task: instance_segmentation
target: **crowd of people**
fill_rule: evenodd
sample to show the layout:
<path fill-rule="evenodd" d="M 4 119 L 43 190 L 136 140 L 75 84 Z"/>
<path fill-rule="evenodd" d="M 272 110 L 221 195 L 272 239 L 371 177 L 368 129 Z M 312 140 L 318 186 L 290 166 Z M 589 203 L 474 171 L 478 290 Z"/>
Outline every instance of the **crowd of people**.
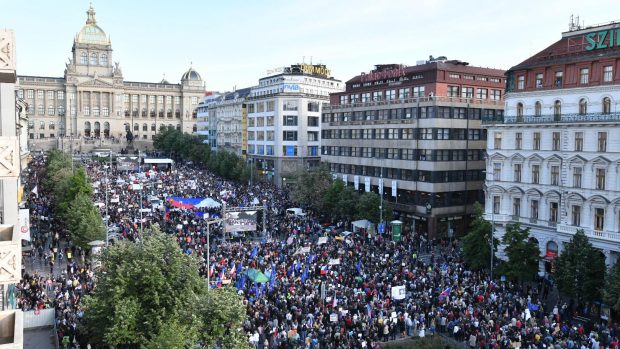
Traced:
<path fill-rule="evenodd" d="M 196 256 L 201 262 L 200 273 L 211 280 L 211 287 L 236 287 L 247 309 L 247 318 L 243 325 L 251 344 L 260 349 L 283 348 L 376 348 L 380 342 L 413 336 L 423 337 L 443 334 L 473 348 L 618 348 L 616 324 L 595 323 L 592 327 L 573 322 L 572 304 L 561 302 L 549 304 L 544 282 L 522 285 L 490 278 L 486 273 L 469 271 L 462 261 L 457 241 L 428 240 L 423 232 L 403 231 L 402 241 L 393 242 L 388 234 L 376 234 L 361 230 L 349 233 L 350 221 L 336 221 L 309 212 L 305 215 L 286 214 L 286 209 L 293 206 L 286 192 L 262 181 L 249 185 L 223 180 L 202 169 L 180 164 L 172 168 L 122 172 L 101 162 L 89 161 L 84 164 L 94 187 L 94 201 L 100 205 L 102 216 L 109 215 L 109 224 L 114 238 L 139 241 L 142 230 L 156 223 L 167 233 L 175 236 L 182 251 Z M 25 310 L 55 307 L 60 340 L 74 347 L 76 328 L 83 313 L 79 303 L 81 297 L 95 286 L 95 274 L 83 257 L 85 252 L 74 248 L 67 239 L 66 232 L 51 219 L 50 202 L 42 193 L 30 194 L 31 223 L 38 228 L 33 236 L 33 257 L 53 263 L 63 254 L 65 267 L 60 274 L 26 273 L 18 288 L 18 307 Z M 207 219 L 221 216 L 221 207 L 194 208 L 176 205 L 164 200 L 170 196 L 210 198 L 229 207 L 244 207 L 266 203 L 265 236 L 259 222 L 258 230 L 232 242 L 226 239 L 221 226 L 211 226 L 211 242 L 207 243 Z M 31 165 L 29 183 L 31 189 L 37 185 L 45 159 L 37 157 Z M 153 205 L 150 198 L 158 198 L 166 203 L 161 209 Z M 143 184 L 138 191 L 134 186 L 135 182 Z M 266 277 L 256 282 L 259 272 Z"/>

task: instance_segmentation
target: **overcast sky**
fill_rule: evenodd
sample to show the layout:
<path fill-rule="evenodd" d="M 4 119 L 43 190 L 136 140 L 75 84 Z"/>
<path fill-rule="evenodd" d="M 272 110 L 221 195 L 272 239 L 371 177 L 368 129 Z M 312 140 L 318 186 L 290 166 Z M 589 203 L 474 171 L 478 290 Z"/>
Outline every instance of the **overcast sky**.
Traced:
<path fill-rule="evenodd" d="M 524 60 L 560 38 L 562 32 L 567 31 L 571 13 L 577 15 L 586 26 L 618 20 L 617 1 L 607 0 L 580 1 L 574 0 L 467 1 L 447 0 L 424 1 L 418 0 L 340 0 L 288 1 L 272 0 L 251 1 L 229 0 L 223 1 L 93 0 L 99 26 L 111 37 L 115 61 L 120 61 L 126 81 L 158 82 L 165 75 L 170 82 L 177 83 L 193 61 L 193 67 L 202 75 L 208 90 L 222 91 L 255 85 L 266 70 L 305 61 L 326 64 L 334 77 L 345 81 L 362 72 L 371 70 L 375 64 L 396 63 L 411 65 L 432 55 L 462 60 L 478 66 L 506 69 Z M 0 0 L 0 26 L 16 30 L 18 74 L 61 77 L 70 54 L 73 38 L 85 22 L 89 2 L 74 0 L 40 0 L 18 1 Z"/>

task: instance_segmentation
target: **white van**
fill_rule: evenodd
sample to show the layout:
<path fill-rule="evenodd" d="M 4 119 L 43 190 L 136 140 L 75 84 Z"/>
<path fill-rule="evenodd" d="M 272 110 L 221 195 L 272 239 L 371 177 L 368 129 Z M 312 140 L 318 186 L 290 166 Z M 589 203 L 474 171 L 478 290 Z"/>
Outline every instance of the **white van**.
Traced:
<path fill-rule="evenodd" d="M 290 216 L 306 216 L 306 215 L 301 208 L 290 208 L 286 210 L 286 214 Z"/>

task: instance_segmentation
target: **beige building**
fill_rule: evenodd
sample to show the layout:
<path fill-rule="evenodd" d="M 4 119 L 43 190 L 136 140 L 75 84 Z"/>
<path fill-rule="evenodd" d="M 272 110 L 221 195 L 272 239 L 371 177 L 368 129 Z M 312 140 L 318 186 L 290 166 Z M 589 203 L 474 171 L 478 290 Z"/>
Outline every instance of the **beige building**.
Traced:
<path fill-rule="evenodd" d="M 247 118 L 245 101 L 250 92 L 251 88 L 245 88 L 225 94 L 218 102 L 214 103 L 209 106 L 209 114 L 215 121 L 215 125 L 211 125 L 211 127 L 215 126 L 216 149 L 229 151 L 240 156 L 246 156 L 246 147 L 244 147 L 243 137 L 244 129 L 244 118 Z"/>
<path fill-rule="evenodd" d="M 135 82 L 125 81 L 119 62 L 114 62 L 111 41 L 104 31 L 98 26 L 95 16 L 95 11 L 91 6 L 87 12 L 87 19 L 85 24 L 74 38 L 71 57 L 66 65 L 63 77 L 18 76 L 18 96 L 28 103 L 29 125 L 28 137 L 33 149 L 47 149 L 67 146 L 70 138 L 83 152 L 95 146 L 125 147 L 127 131 L 131 129 L 137 147 L 148 148 L 155 134 L 163 127 L 172 127 L 191 133 L 196 131 L 196 109 L 204 93 L 204 85 L 201 76 L 191 67 L 182 75 L 180 84 L 172 84 L 164 79 L 158 83 Z"/>

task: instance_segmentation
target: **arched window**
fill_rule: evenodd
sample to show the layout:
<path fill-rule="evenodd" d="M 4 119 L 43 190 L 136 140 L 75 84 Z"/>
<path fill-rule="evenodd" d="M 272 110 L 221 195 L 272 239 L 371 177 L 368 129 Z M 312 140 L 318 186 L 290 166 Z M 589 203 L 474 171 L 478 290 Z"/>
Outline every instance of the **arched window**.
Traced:
<path fill-rule="evenodd" d="M 156 125 L 157 124 L 153 123 L 151 125 L 151 131 L 156 131 Z"/>
<path fill-rule="evenodd" d="M 558 100 L 556 100 L 554 104 L 554 117 L 560 117 L 561 115 L 561 102 Z"/>
<path fill-rule="evenodd" d="M 86 52 L 82 52 L 80 56 L 80 64 L 86 65 L 88 62 L 88 54 Z"/>
<path fill-rule="evenodd" d="M 542 109 L 541 104 L 538 100 L 535 104 L 535 116 L 541 116 L 541 111 Z"/>
<path fill-rule="evenodd" d="M 137 131 L 135 132 L 139 131 L 139 124 L 135 123 L 137 124 L 134 124 L 134 131 Z"/>
<path fill-rule="evenodd" d="M 603 114 L 607 114 L 611 113 L 611 99 L 608 97 L 604 97 L 603 100 L 603 105 L 602 112 Z"/>
<path fill-rule="evenodd" d="M 585 98 L 581 98 L 579 102 L 579 113 L 580 115 L 584 115 L 587 114 L 587 102 Z"/>
<path fill-rule="evenodd" d="M 522 103 L 518 103 L 517 106 L 517 117 L 523 117 L 523 105 Z"/>
<path fill-rule="evenodd" d="M 90 64 L 93 65 L 97 65 L 98 60 L 97 59 L 97 54 L 95 53 L 91 53 L 91 57 Z"/>
<path fill-rule="evenodd" d="M 105 53 L 100 56 L 100 65 L 105 66 L 109 65 L 108 64 L 108 62 L 107 53 L 106 55 Z"/>
<path fill-rule="evenodd" d="M 148 131 L 148 126 L 145 122 L 142 127 L 142 131 L 146 131 L 144 132 Z"/>

